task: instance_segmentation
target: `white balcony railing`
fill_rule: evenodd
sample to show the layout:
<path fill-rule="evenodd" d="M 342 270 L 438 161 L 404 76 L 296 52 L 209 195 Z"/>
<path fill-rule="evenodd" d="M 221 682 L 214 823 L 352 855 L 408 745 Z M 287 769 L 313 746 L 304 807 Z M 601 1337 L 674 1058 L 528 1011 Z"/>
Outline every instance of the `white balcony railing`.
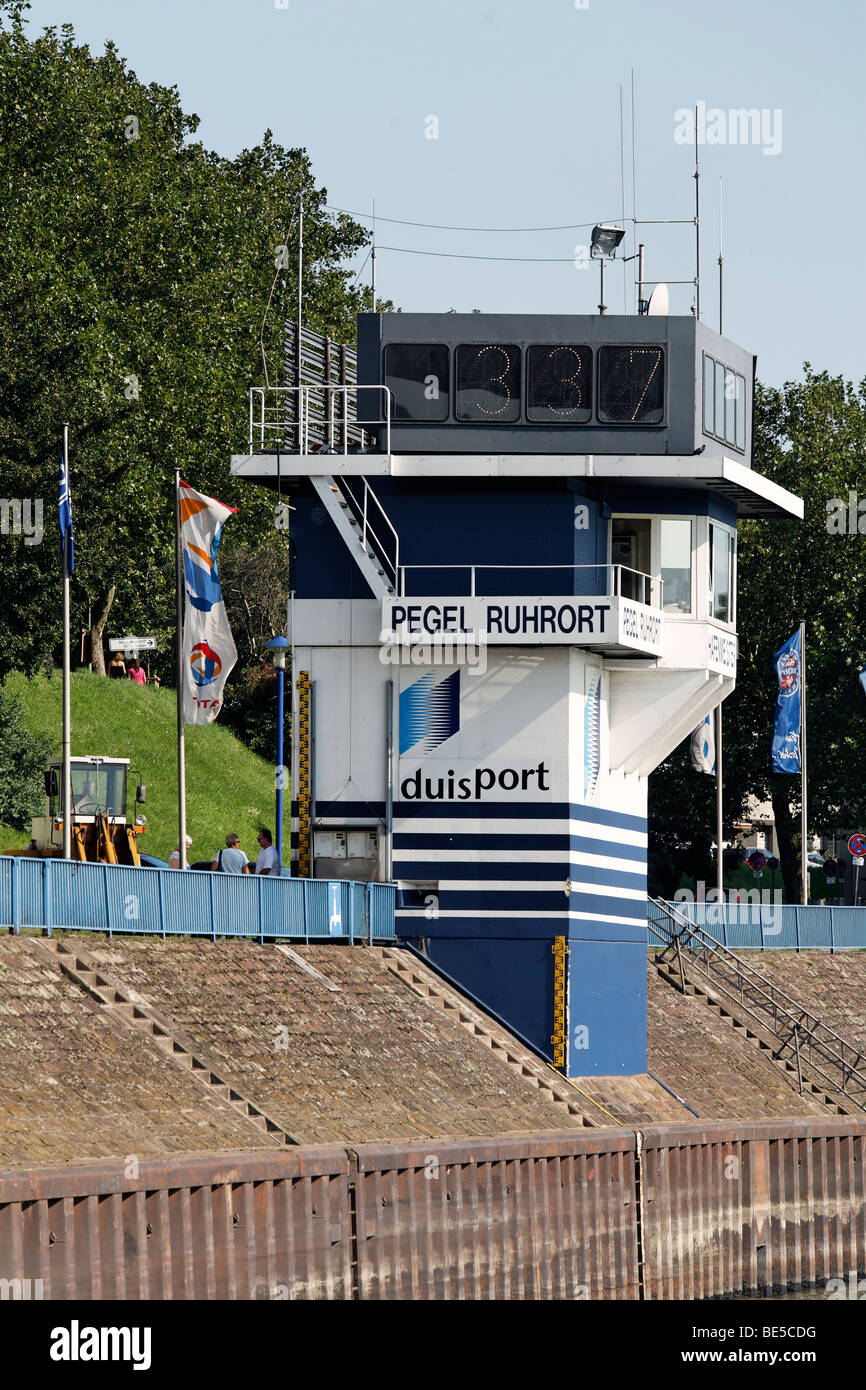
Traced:
<path fill-rule="evenodd" d="M 304 455 L 311 453 L 349 454 L 369 447 L 368 433 L 376 430 L 379 440 L 376 451 L 389 454 L 393 403 L 391 390 L 384 385 L 366 386 L 316 383 L 287 387 L 250 387 L 249 392 L 249 453 L 283 450 Z M 368 420 L 358 414 L 358 392 L 366 393 L 364 405 L 375 413 Z"/>
<path fill-rule="evenodd" d="M 479 575 L 488 572 L 494 573 L 500 582 L 493 582 L 496 595 L 502 595 L 501 576 L 509 576 L 509 588 L 517 575 L 526 580 L 519 592 L 553 592 L 548 581 L 551 575 L 567 578 L 567 586 L 557 590 L 560 594 L 573 591 L 576 595 L 588 595 L 594 592 L 599 595 L 621 597 L 658 609 L 662 608 L 663 581 L 661 577 L 649 575 L 620 564 L 571 565 L 553 564 L 520 565 L 498 564 L 473 565 L 405 564 L 399 566 L 397 574 L 397 592 L 399 597 L 412 597 L 412 574 L 416 571 L 426 574 L 441 571 L 459 576 L 456 593 L 449 585 L 449 594 L 456 596 L 465 586 L 465 597 L 484 596 L 485 588 L 479 589 Z M 584 575 L 589 581 L 589 586 L 580 584 Z"/>

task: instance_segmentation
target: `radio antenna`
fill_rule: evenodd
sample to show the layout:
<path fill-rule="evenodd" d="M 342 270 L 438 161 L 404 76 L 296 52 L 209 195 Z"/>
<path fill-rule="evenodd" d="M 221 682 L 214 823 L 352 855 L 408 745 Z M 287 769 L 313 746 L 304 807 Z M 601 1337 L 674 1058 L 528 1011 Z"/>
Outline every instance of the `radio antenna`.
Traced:
<path fill-rule="evenodd" d="M 621 215 L 622 225 L 625 226 L 626 210 L 624 161 L 624 124 L 623 101 L 623 87 L 620 83 L 619 93 L 620 139 L 621 196 Z M 623 298 L 624 314 L 627 314 L 627 274 L 625 258 L 623 258 Z"/>
<path fill-rule="evenodd" d="M 696 257 L 695 280 L 695 314 L 698 321 L 700 320 L 701 307 L 700 302 L 700 186 L 698 126 L 698 108 L 695 107 L 695 224 L 696 242 L 695 251 Z"/>
<path fill-rule="evenodd" d="M 635 90 L 634 69 L 632 66 L 631 71 L 631 123 L 632 165 L 632 210 L 633 232 L 632 259 L 637 253 L 636 242 L 637 238 L 636 197 L 636 163 L 635 140 Z M 636 286 L 637 300 L 637 312 L 640 313 L 640 291 Z"/>
<path fill-rule="evenodd" d="M 376 305 L 376 233 L 375 210 L 375 196 L 372 200 L 372 234 L 371 257 L 371 310 L 375 313 Z"/>
<path fill-rule="evenodd" d="M 719 183 L 719 254 L 718 258 L 719 274 L 719 334 L 723 335 L 723 180 L 720 176 Z"/>

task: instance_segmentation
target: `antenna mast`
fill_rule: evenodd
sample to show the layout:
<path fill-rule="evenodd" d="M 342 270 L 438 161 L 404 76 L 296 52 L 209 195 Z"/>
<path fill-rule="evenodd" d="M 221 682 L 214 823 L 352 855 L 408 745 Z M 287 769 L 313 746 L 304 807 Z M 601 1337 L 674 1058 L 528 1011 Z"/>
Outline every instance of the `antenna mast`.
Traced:
<path fill-rule="evenodd" d="M 695 272 L 696 304 L 695 308 L 696 318 L 700 320 L 701 309 L 700 302 L 700 193 L 699 182 L 700 178 L 699 165 L 698 116 L 698 110 L 696 106 L 695 111 L 695 218 L 696 242 L 696 268 Z"/>
<path fill-rule="evenodd" d="M 719 274 L 719 334 L 723 335 L 723 181 L 720 177 L 719 184 L 719 254 L 718 258 Z"/>
<path fill-rule="evenodd" d="M 376 235 L 375 214 L 375 198 L 372 199 L 372 237 L 371 260 L 371 310 L 375 313 L 376 305 L 376 246 L 375 239 Z"/>
<path fill-rule="evenodd" d="M 303 299 L 302 284 L 303 262 L 303 199 L 302 194 L 299 198 L 299 231 L 298 254 L 298 266 L 297 309 L 299 342 L 298 359 L 298 370 L 300 374 L 300 337 L 302 321 Z"/>

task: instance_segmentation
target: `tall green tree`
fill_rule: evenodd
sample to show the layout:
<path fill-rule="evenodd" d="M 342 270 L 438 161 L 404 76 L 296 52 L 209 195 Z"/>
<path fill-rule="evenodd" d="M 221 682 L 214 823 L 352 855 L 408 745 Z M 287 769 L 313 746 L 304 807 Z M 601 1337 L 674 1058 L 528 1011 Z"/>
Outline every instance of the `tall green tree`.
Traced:
<path fill-rule="evenodd" d="M 102 636 L 110 614 L 120 628 L 167 634 L 171 629 L 173 581 L 173 467 L 180 467 L 188 482 L 240 508 L 231 525 L 232 542 L 254 549 L 258 538 L 274 535 L 274 511 L 264 494 L 236 485 L 229 476 L 228 455 L 244 448 L 247 386 L 262 379 L 260 331 L 270 297 L 263 345 L 273 361 L 281 359 L 282 320 L 296 305 L 296 209 L 304 200 L 305 324 L 349 342 L 364 293 L 351 287 L 346 261 L 367 239 L 367 233 L 345 216 L 330 216 L 304 150 L 280 147 L 267 132 L 260 144 L 229 161 L 193 139 L 199 119 L 183 111 L 176 88 L 142 83 L 110 43 L 99 57 L 77 42 L 71 25 L 28 37 L 21 0 L 3 0 L 0 4 L 0 410 L 0 467 L 4 497 L 42 500 L 46 540 L 35 546 L 24 535 L 0 537 L 0 589 L 13 598 L 0 609 L 0 677 L 11 668 L 31 669 L 57 655 L 60 563 L 56 495 L 62 423 L 69 422 L 76 561 L 73 596 L 79 621 L 89 612 L 95 668 L 103 669 Z"/>
<path fill-rule="evenodd" d="M 803 617 L 807 623 L 808 813 L 810 833 L 832 835 L 836 830 L 866 824 L 866 749 L 863 732 L 866 704 L 857 677 L 866 654 L 866 379 L 857 386 L 806 365 L 804 380 L 757 391 L 755 469 L 805 499 L 805 520 L 745 520 L 739 526 L 738 593 L 739 662 L 736 689 L 724 705 L 725 833 L 744 812 L 749 797 L 772 801 L 787 897 L 798 900 L 800 777 L 772 772 L 770 750 L 777 684 L 771 661 Z M 711 781 L 691 771 L 684 748 L 679 750 L 650 777 L 650 842 L 669 842 L 672 816 L 688 824 L 686 848 L 708 846 L 715 833 Z M 688 808 L 688 817 L 677 817 L 677 807 Z M 863 499 L 863 515 L 858 514 L 857 499 Z"/>

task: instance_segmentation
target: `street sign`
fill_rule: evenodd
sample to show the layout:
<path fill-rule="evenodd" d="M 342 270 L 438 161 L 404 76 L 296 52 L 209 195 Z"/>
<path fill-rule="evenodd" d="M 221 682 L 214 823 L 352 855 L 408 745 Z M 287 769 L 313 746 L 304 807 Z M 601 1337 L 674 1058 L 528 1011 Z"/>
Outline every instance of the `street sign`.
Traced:
<path fill-rule="evenodd" d="M 862 856 L 866 855 L 866 835 L 859 833 L 855 833 L 849 838 L 848 845 L 849 852 L 854 856 Z"/>
<path fill-rule="evenodd" d="M 760 872 L 765 866 L 767 862 L 767 857 L 762 851 L 755 849 L 749 855 L 746 861 L 755 872 Z"/>
<path fill-rule="evenodd" d="M 853 864 L 857 867 L 864 865 L 864 856 L 853 856 Z"/>
<path fill-rule="evenodd" d="M 128 637 L 109 639 L 109 651 L 132 652 L 147 650 L 156 650 L 157 645 L 156 638 L 151 636 L 142 637 L 128 636 Z"/>

